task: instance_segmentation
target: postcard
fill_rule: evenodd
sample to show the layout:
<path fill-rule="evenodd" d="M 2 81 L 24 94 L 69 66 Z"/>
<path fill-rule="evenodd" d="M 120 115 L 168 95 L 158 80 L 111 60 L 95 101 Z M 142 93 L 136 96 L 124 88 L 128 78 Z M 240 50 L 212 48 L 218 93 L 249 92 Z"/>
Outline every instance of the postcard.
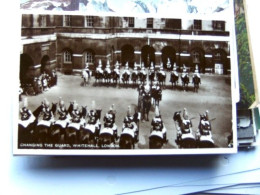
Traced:
<path fill-rule="evenodd" d="M 19 100 L 16 110 L 17 114 L 13 137 L 14 154 L 19 155 L 146 155 L 235 153 L 237 149 L 236 140 L 231 147 L 228 139 L 232 135 L 236 139 L 236 112 L 237 86 L 235 86 L 237 74 L 237 61 L 233 1 L 204 1 L 203 7 L 197 0 L 187 1 L 182 0 L 170 1 L 120 1 L 120 8 L 113 0 L 101 1 L 48 1 L 48 5 L 42 1 L 22 1 L 21 6 L 21 40 L 19 84 Z M 72 9 L 71 4 L 78 5 Z"/>

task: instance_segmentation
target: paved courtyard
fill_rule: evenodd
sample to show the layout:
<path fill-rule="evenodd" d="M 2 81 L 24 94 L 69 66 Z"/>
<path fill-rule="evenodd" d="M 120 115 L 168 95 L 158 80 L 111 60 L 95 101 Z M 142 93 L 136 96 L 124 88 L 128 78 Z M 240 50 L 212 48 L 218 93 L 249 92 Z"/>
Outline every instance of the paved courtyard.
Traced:
<path fill-rule="evenodd" d="M 201 83 L 198 93 L 193 93 L 191 83 L 187 91 L 183 91 L 180 87 L 172 88 L 169 82 L 169 73 L 167 73 L 166 86 L 162 93 L 162 100 L 160 103 L 160 111 L 165 125 L 167 129 L 168 144 L 164 145 L 164 148 L 178 148 L 175 142 L 176 136 L 176 128 L 173 119 L 174 112 L 178 111 L 182 111 L 184 107 L 187 108 L 190 118 L 196 117 L 192 120 L 194 136 L 199 123 L 199 114 L 208 110 L 210 119 L 212 119 L 212 132 L 216 147 L 225 148 L 228 146 L 227 137 L 232 132 L 232 112 L 231 95 L 230 76 L 216 75 L 209 74 L 201 75 Z M 137 105 L 138 94 L 137 89 L 130 86 L 126 87 L 121 84 L 115 86 L 109 85 L 95 84 L 95 80 L 92 76 L 91 80 L 87 86 L 82 86 L 82 79 L 80 75 L 65 75 L 58 72 L 58 84 L 42 94 L 35 96 L 27 96 L 30 110 L 34 110 L 40 105 L 44 98 L 47 98 L 49 102 L 57 102 L 61 96 L 68 107 L 69 102 L 76 100 L 79 104 L 79 105 L 91 107 L 92 100 L 96 100 L 96 108 L 102 108 L 101 120 L 111 105 L 114 104 L 116 111 L 116 123 L 118 127 L 118 134 L 121 134 L 123 119 L 126 115 L 129 104 L 133 110 Z M 153 107 L 149 116 L 150 122 L 140 122 L 139 143 L 135 145 L 137 149 L 149 148 L 149 137 L 152 118 L 155 116 L 154 109 Z M 26 97 L 24 94 L 22 98 Z M 22 104 L 20 101 L 20 107 Z"/>

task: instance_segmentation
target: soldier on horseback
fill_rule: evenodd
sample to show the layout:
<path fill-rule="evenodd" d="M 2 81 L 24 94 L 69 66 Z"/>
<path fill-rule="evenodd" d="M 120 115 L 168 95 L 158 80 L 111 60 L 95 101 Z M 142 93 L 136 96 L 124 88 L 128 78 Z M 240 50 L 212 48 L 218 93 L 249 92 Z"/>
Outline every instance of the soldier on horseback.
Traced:
<path fill-rule="evenodd" d="M 160 114 L 158 106 L 156 106 L 155 113 L 155 117 L 152 119 L 151 126 L 152 127 L 151 132 L 153 131 L 157 131 L 162 132 L 163 136 L 163 139 L 164 143 L 167 143 L 168 139 L 167 141 L 167 137 L 166 133 L 167 131 L 165 127 L 162 119 Z"/>
<path fill-rule="evenodd" d="M 130 133 L 135 140 L 136 143 L 138 140 L 138 127 L 135 120 L 134 121 L 134 116 L 131 115 L 131 110 L 129 105 L 128 107 L 127 116 L 124 118 L 122 130 L 123 134 L 125 132 L 123 131 L 127 129 L 128 131 L 130 130 L 132 131 L 127 133 Z"/>
<path fill-rule="evenodd" d="M 117 139 L 118 139 L 117 126 L 115 123 L 115 117 L 116 111 L 114 109 L 114 105 L 112 105 L 109 110 L 104 117 L 103 122 L 104 120 L 104 126 L 105 128 L 109 128 L 112 129 L 114 138 Z"/>
<path fill-rule="evenodd" d="M 54 122 L 52 121 L 54 121 L 54 117 L 51 109 L 50 108 L 50 103 L 46 100 L 48 99 L 45 99 L 42 104 L 43 105 L 42 110 L 43 120 L 48 121 Z"/>
<path fill-rule="evenodd" d="M 128 61 L 125 66 L 125 68 L 123 72 L 123 74 L 127 74 L 127 76 L 130 76 L 130 72 L 128 64 Z"/>
<path fill-rule="evenodd" d="M 173 70 L 171 72 L 171 76 L 170 81 L 171 83 L 175 82 L 178 82 L 178 79 L 179 75 L 177 71 L 176 63 L 174 63 Z M 177 80 L 175 81 L 174 82 L 174 78 L 177 78 Z"/>
<path fill-rule="evenodd" d="M 31 111 L 31 109 L 30 111 L 27 107 L 28 105 L 27 98 L 24 99 L 23 107 L 20 109 L 21 121 L 20 120 L 19 123 L 20 125 L 20 122 L 24 123 L 26 120 L 27 122 L 26 126 L 31 124 L 35 121 L 35 117 Z M 24 124 L 23 126 L 25 126 Z"/>
<path fill-rule="evenodd" d="M 186 64 L 183 64 L 183 68 L 181 76 L 183 78 L 188 75 L 186 66 L 184 65 Z"/>
<path fill-rule="evenodd" d="M 107 60 L 107 64 L 105 70 L 104 70 L 107 74 L 111 74 L 110 63 L 109 65 L 109 60 Z"/>
<path fill-rule="evenodd" d="M 131 75 L 131 79 L 133 82 L 133 84 L 136 84 L 136 82 L 138 79 L 138 72 L 136 64 L 134 66 L 134 70 L 133 70 Z"/>
<path fill-rule="evenodd" d="M 183 113 L 183 117 L 182 121 L 181 130 L 183 134 L 188 133 L 190 133 L 191 127 L 192 127 L 192 123 L 188 116 L 188 112 L 186 108 L 184 108 Z"/>
<path fill-rule="evenodd" d="M 95 101 L 92 101 L 92 106 L 91 110 L 90 110 L 88 115 L 89 117 L 89 119 L 87 124 L 94 125 L 95 125 L 95 137 L 97 138 L 100 132 L 101 126 L 99 113 L 97 111 L 95 107 Z"/>
<path fill-rule="evenodd" d="M 102 74 L 103 74 L 103 72 L 101 60 L 99 60 L 99 64 L 97 68 L 96 67 L 96 72 Z"/>
<path fill-rule="evenodd" d="M 161 85 L 159 85 L 157 80 L 156 79 L 153 83 L 153 85 L 151 91 L 151 95 L 154 100 L 154 104 L 158 106 L 159 106 L 159 102 L 161 101 L 162 97 L 162 90 L 160 86 Z"/>
<path fill-rule="evenodd" d="M 59 115 L 59 120 L 65 120 L 67 117 L 67 111 L 64 101 L 60 99 L 60 102 L 59 100 L 57 111 Z"/>
<path fill-rule="evenodd" d="M 114 71 L 118 76 L 120 75 L 120 71 L 118 61 L 115 66 Z"/>
<path fill-rule="evenodd" d="M 193 84 L 194 82 L 194 78 L 197 77 L 199 78 L 199 83 L 201 83 L 200 80 L 201 76 L 200 78 L 199 68 L 198 70 L 198 65 L 196 65 L 195 68 L 195 70 L 193 74 Z"/>

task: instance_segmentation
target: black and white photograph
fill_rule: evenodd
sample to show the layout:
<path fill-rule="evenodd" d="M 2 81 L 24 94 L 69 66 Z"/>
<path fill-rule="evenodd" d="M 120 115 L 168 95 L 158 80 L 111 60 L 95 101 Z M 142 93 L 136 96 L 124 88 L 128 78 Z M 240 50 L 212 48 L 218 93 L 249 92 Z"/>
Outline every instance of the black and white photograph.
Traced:
<path fill-rule="evenodd" d="M 44 154 L 161 154 L 234 153 L 236 149 L 236 143 L 230 147 L 230 142 L 236 134 L 233 130 L 234 111 L 233 82 L 233 69 L 236 64 L 233 60 L 234 52 L 233 23 L 228 20 L 186 17 L 181 18 L 134 16 L 112 16 L 73 14 L 46 14 L 24 13 L 21 17 L 21 47 L 20 58 L 18 123 L 14 139 L 17 154 L 34 154 L 40 151 Z"/>

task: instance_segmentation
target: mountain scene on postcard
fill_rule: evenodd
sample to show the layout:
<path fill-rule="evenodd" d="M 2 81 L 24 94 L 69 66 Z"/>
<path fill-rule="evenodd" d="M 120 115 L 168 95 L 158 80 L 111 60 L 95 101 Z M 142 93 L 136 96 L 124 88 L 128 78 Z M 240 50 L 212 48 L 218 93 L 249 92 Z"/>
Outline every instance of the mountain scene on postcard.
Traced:
<path fill-rule="evenodd" d="M 248 41 L 248 37 L 246 25 L 245 13 L 243 4 L 243 0 L 236 0 L 235 3 L 236 31 L 237 39 L 238 61 L 239 68 L 240 88 L 240 105 L 247 108 L 255 101 L 254 88 L 252 70 Z"/>
<path fill-rule="evenodd" d="M 105 12 L 128 13 L 179 13 L 186 14 L 184 13 L 193 14 L 203 14 L 222 13 L 227 10 L 229 6 L 230 0 L 213 0 L 209 1 L 205 0 L 120 0 L 122 1 L 114 0 L 21 0 L 20 9 L 31 10 L 37 9 L 42 10 L 70 11 L 100 11 Z"/>

